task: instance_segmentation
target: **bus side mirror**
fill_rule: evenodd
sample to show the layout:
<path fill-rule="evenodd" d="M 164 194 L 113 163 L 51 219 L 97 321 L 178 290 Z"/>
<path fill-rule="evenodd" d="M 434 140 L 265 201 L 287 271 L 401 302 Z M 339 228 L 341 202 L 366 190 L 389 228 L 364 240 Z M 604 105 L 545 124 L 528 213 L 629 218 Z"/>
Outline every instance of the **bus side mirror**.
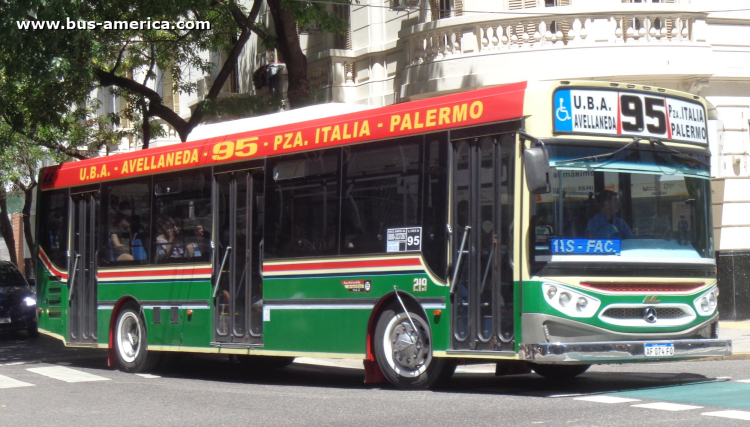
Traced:
<path fill-rule="evenodd" d="M 523 150 L 524 154 L 523 158 L 524 162 L 525 172 L 528 188 L 531 194 L 545 194 L 551 191 L 549 175 L 549 154 L 546 148 L 542 145 Z"/>

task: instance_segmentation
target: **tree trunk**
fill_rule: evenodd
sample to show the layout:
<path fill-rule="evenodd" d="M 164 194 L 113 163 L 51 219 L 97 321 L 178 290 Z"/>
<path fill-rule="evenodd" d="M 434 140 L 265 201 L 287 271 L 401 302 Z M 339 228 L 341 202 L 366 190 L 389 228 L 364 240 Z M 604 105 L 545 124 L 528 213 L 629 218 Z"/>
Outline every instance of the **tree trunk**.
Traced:
<path fill-rule="evenodd" d="M 143 142 L 142 149 L 148 149 L 149 147 L 151 136 L 151 131 L 149 111 L 146 100 L 142 98 L 141 103 L 142 115 L 143 119 L 142 128 L 142 138 Z"/>
<path fill-rule="evenodd" d="M 14 265 L 18 266 L 18 261 L 16 256 L 15 243 L 12 226 L 9 216 L 7 205 L 7 193 L 4 187 L 0 185 L 0 230 L 7 246 L 10 255 L 11 261 Z"/>
<path fill-rule="evenodd" d="M 34 190 L 36 186 L 36 182 L 33 182 L 23 190 L 25 199 L 22 211 L 22 217 L 24 229 L 24 237 L 31 253 L 30 260 L 31 258 L 32 269 L 35 273 L 35 249 L 36 247 L 31 228 L 31 209 Z"/>
<path fill-rule="evenodd" d="M 307 60 L 301 48 L 297 31 L 297 25 L 293 16 L 290 11 L 283 9 L 281 4 L 283 0 L 266 0 L 272 15 L 277 37 L 277 48 L 280 52 L 286 65 L 288 80 L 288 85 L 287 96 L 292 109 L 307 105 L 308 97 L 310 92 L 307 74 Z"/>

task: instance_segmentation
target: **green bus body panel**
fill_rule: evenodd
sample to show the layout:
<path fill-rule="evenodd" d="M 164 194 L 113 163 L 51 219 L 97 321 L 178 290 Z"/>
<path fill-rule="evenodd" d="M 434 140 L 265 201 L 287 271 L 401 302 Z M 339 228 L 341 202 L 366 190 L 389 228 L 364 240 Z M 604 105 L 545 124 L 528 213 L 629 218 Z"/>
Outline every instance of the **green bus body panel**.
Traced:
<path fill-rule="evenodd" d="M 43 311 L 38 314 L 39 324 L 40 328 L 57 334 L 64 335 L 67 329 L 67 316 L 68 298 L 67 285 L 55 280 L 50 279 L 50 275 L 46 269 L 41 264 L 37 259 L 36 281 L 38 306 Z"/>
<path fill-rule="evenodd" d="M 363 308 L 334 308 L 349 302 L 368 300 L 374 304 L 384 296 L 394 291 L 394 286 L 418 298 L 429 297 L 445 297 L 446 307 L 440 309 L 442 314 L 436 317 L 431 309 L 426 311 L 428 319 L 433 324 L 433 349 L 440 351 L 449 347 L 449 320 L 450 316 L 448 288 L 433 283 L 426 273 L 410 273 L 316 277 L 268 278 L 264 280 L 264 300 L 276 303 L 287 301 L 295 305 L 304 306 L 308 303 L 318 303 L 322 300 L 331 301 L 329 308 L 317 308 L 312 304 L 304 308 L 270 308 L 270 321 L 263 322 L 264 349 L 285 351 L 324 352 L 363 354 L 366 350 L 367 329 L 373 309 Z M 371 280 L 371 292 L 351 292 L 345 288 L 344 281 Z M 414 279 L 426 278 L 428 285 L 425 292 L 413 293 Z"/>

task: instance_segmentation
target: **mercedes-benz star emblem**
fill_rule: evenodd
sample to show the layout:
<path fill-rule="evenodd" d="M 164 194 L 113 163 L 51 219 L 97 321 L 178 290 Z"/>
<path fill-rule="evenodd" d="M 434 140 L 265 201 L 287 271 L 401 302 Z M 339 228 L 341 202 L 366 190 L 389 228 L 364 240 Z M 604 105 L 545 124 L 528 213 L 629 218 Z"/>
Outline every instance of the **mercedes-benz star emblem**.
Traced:
<path fill-rule="evenodd" d="M 644 309 L 644 313 L 643 317 L 646 322 L 651 323 L 655 323 L 657 320 L 657 312 L 655 308 L 653 307 L 648 307 Z"/>

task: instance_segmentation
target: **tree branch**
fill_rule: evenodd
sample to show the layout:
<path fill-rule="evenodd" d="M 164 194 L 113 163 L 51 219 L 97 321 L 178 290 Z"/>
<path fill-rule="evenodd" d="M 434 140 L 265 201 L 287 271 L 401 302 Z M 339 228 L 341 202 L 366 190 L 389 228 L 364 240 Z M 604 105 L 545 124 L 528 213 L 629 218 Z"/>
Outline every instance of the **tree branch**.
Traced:
<path fill-rule="evenodd" d="M 149 107 L 154 116 L 161 118 L 171 125 L 180 135 L 184 142 L 192 128 L 185 120 L 172 110 L 166 107 L 162 103 L 162 99 L 156 91 L 131 79 L 119 76 L 96 67 L 95 73 L 101 85 L 105 87 L 112 86 L 116 86 L 127 90 L 133 93 L 141 95 L 149 99 L 150 103 Z"/>

